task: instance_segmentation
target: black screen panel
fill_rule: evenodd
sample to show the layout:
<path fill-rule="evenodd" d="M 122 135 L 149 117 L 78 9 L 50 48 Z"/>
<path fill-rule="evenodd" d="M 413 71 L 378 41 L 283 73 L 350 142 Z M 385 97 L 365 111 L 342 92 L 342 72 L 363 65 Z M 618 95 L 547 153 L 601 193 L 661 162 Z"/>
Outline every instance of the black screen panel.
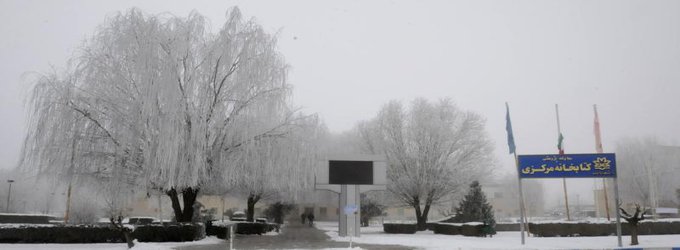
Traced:
<path fill-rule="evenodd" d="M 369 185 L 373 184 L 373 161 L 333 161 L 332 159 L 329 163 L 329 184 L 346 184 Z"/>

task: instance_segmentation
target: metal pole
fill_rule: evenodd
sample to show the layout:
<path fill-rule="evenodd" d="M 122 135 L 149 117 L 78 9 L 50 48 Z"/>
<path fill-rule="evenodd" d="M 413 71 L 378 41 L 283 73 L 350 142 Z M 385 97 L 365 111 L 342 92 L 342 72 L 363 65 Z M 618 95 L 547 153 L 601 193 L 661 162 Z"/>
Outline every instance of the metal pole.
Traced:
<path fill-rule="evenodd" d="M 235 239 L 234 240 L 235 234 L 235 230 L 236 224 L 232 224 L 228 227 L 229 229 L 228 235 L 229 237 L 229 250 L 234 249 L 233 247 L 233 243 Z"/>
<path fill-rule="evenodd" d="M 593 105 L 594 113 L 594 129 L 596 148 L 596 152 L 599 153 L 603 153 L 603 148 L 601 142 L 600 125 L 598 113 L 596 104 Z M 603 184 L 603 188 L 607 221 L 611 221 L 610 216 L 608 200 L 608 195 L 607 191 L 606 178 L 602 178 Z"/>
<path fill-rule="evenodd" d="M 162 210 L 162 203 L 161 196 L 162 198 L 161 190 L 159 190 L 158 195 L 158 202 L 159 216 L 159 220 L 161 224 L 163 223 Z"/>
<path fill-rule="evenodd" d="M 620 214 L 618 210 L 618 207 L 620 203 L 617 177 L 615 177 L 613 181 L 614 183 L 615 200 L 617 208 L 616 215 L 616 230 L 618 243 L 618 247 L 622 247 L 621 225 L 621 218 Z"/>
<path fill-rule="evenodd" d="M 69 185 L 67 193 L 67 201 L 65 215 L 64 219 L 64 223 L 67 224 L 69 219 L 70 208 L 71 198 L 71 194 L 72 186 L 70 182 Z"/>
<path fill-rule="evenodd" d="M 13 180 L 7 180 L 8 184 L 9 182 L 9 187 L 7 199 L 6 208 L 6 212 L 10 213 L 9 212 L 9 210 L 11 198 L 11 193 L 12 183 L 15 181 Z"/>
<path fill-rule="evenodd" d="M 566 178 L 563 178 L 563 189 L 565 201 L 565 206 L 566 210 L 567 220 L 570 221 L 570 214 L 568 201 L 568 197 L 566 183 Z M 556 116 L 558 132 L 558 141 L 561 136 L 561 129 L 560 124 L 559 113 L 558 104 L 555 104 Z M 561 154 L 565 153 L 563 149 L 558 152 Z"/>
<path fill-rule="evenodd" d="M 569 208 L 568 197 L 566 183 L 566 178 L 563 178 L 563 187 L 565 202 L 565 206 L 566 210 L 567 220 L 570 221 L 570 212 Z"/>
<path fill-rule="evenodd" d="M 606 183 L 606 178 L 603 178 L 603 189 L 604 193 L 605 207 L 607 219 L 607 221 L 611 221 L 610 216 L 608 200 L 608 197 Z"/>
<path fill-rule="evenodd" d="M 521 244 L 524 245 L 525 243 L 525 210 L 523 194 L 522 181 L 521 177 L 520 177 L 518 160 L 516 152 L 514 152 L 515 161 L 516 165 L 516 168 L 518 172 L 518 178 L 519 194 L 520 216 L 521 216 L 520 220 L 521 240 Z"/>

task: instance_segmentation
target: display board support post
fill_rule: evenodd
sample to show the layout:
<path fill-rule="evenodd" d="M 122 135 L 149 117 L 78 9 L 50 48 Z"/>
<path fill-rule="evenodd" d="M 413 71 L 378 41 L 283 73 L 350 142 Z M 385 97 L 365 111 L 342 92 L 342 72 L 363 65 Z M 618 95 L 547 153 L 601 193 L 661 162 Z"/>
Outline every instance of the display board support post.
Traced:
<path fill-rule="evenodd" d="M 360 216 L 353 216 L 344 212 L 345 211 L 340 211 L 339 228 L 339 236 L 344 237 L 349 236 L 360 237 L 360 224 L 359 220 Z M 360 194 L 359 185 L 341 185 L 340 204 L 340 209 L 345 208 L 349 206 L 355 206 L 358 208 L 360 207 Z M 357 214 L 360 214 L 360 209 L 357 209 Z"/>

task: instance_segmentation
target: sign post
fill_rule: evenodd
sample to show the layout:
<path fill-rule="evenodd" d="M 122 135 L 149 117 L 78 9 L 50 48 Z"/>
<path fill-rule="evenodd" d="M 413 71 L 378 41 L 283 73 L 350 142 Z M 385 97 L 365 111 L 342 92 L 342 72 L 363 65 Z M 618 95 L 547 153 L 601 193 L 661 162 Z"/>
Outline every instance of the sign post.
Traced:
<path fill-rule="evenodd" d="M 356 216 L 358 210 L 359 210 L 357 205 L 348 205 L 343 208 L 343 210 L 345 215 L 353 215 L 355 218 L 353 219 L 356 219 Z M 350 241 L 349 247 L 351 250 L 352 246 L 352 234 L 351 232 L 349 233 Z M 351 230 L 351 227 L 350 228 Z"/>
<path fill-rule="evenodd" d="M 602 153 L 598 154 L 583 154 L 521 155 L 518 156 L 518 170 L 520 178 L 614 178 L 616 203 L 619 203 L 618 183 L 617 182 L 615 154 L 609 153 Z M 618 247 L 622 247 L 620 216 L 617 211 L 616 230 L 618 241 Z"/>

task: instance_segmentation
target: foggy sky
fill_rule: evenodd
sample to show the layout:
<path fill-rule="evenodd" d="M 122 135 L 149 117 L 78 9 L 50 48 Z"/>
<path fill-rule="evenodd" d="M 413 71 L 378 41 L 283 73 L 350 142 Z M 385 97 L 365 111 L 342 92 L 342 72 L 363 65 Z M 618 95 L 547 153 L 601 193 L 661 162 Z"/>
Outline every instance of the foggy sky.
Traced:
<path fill-rule="evenodd" d="M 616 140 L 628 136 L 656 136 L 667 145 L 680 145 L 680 111 L 680 1 L 178 1 L 17 1 L 0 0 L 0 96 L 0 168 L 15 167 L 24 135 L 24 102 L 31 84 L 21 77 L 28 72 L 48 72 L 53 68 L 60 70 L 81 44 L 108 15 L 135 6 L 150 14 L 169 13 L 185 17 L 192 9 L 207 16 L 215 31 L 221 27 L 228 7 L 238 5 L 246 17 L 253 17 L 270 32 L 279 34 L 279 47 L 291 67 L 289 79 L 294 86 L 294 102 L 307 113 L 319 113 L 333 133 L 349 129 L 358 121 L 373 118 L 382 105 L 392 99 L 409 101 L 417 97 L 432 99 L 450 97 L 461 107 L 481 114 L 487 118 L 487 131 L 495 143 L 499 172 L 514 172 L 512 157 L 507 154 L 504 102 L 509 101 L 518 154 L 556 153 L 557 133 L 554 105 L 558 103 L 567 153 L 594 152 L 592 104 L 598 104 L 605 152 L 613 152 Z M 572 181 L 578 186 L 592 181 Z"/>

